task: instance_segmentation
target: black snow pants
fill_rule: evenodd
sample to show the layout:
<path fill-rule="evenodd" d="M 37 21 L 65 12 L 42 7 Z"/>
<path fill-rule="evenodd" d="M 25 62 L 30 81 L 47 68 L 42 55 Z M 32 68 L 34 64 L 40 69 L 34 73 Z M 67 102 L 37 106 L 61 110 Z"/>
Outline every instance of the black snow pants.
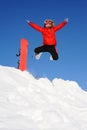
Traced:
<path fill-rule="evenodd" d="M 34 49 L 35 54 L 38 54 L 42 52 L 49 52 L 51 55 L 53 59 L 53 60 L 57 60 L 59 57 L 58 58 L 58 53 L 56 49 L 55 45 L 43 45 Z"/>

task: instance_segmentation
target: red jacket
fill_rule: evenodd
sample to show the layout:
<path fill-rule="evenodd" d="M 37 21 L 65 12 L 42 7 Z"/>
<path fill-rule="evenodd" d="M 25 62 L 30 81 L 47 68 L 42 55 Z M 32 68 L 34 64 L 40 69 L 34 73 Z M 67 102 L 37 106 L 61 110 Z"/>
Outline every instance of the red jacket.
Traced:
<path fill-rule="evenodd" d="M 44 28 L 46 27 L 43 28 L 39 26 L 38 25 L 31 22 L 29 22 L 29 25 L 35 29 L 42 33 L 43 39 L 43 44 L 46 45 L 56 45 L 56 39 L 55 32 L 57 31 L 67 24 L 67 22 L 65 21 L 56 26 L 52 28 Z"/>

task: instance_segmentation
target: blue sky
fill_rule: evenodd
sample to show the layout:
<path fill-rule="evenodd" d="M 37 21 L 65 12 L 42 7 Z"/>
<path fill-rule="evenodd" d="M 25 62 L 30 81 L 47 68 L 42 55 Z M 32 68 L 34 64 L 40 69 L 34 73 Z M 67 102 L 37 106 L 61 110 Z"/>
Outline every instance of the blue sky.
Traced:
<path fill-rule="evenodd" d="M 14 0 L 16 1 L 10 0 L 1 0 L 0 3 L 0 65 L 15 67 L 16 69 L 18 59 L 16 55 L 20 46 L 20 40 L 21 38 L 25 38 L 27 39 L 29 43 L 28 52 L 28 61 L 27 70 L 31 73 L 36 77 L 47 77 L 51 80 L 55 78 L 61 78 L 65 80 L 73 80 L 77 82 L 84 90 L 87 90 L 87 37 L 87 25 L 86 27 L 87 21 L 87 1 L 85 0 L 78 0 L 71 0 L 73 1 L 67 0 L 43 0 L 45 1 L 39 0 Z M 59 60 L 57 61 L 50 61 L 49 58 L 50 57 L 49 53 L 44 53 L 39 61 L 38 61 L 31 55 L 34 55 L 34 51 L 33 51 L 35 47 L 42 45 L 42 35 L 38 32 L 27 25 L 26 20 L 27 19 L 43 27 L 43 21 L 46 19 L 53 19 L 56 25 L 63 21 L 65 18 L 69 18 L 69 23 L 62 29 L 56 33 L 57 42 L 57 46 L 59 53 Z"/>

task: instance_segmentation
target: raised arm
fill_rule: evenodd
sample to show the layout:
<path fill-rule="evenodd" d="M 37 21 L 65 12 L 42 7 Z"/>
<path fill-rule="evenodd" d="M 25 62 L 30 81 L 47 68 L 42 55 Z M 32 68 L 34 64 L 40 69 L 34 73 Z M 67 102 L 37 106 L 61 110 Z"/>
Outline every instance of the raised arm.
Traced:
<path fill-rule="evenodd" d="M 40 32 L 42 32 L 43 28 L 38 25 L 34 23 L 29 21 L 30 20 L 26 20 L 26 21 L 28 24 L 29 25 L 36 30 Z"/>
<path fill-rule="evenodd" d="M 68 23 L 68 18 L 66 19 L 61 23 L 54 27 L 54 31 L 57 31 L 63 27 Z"/>

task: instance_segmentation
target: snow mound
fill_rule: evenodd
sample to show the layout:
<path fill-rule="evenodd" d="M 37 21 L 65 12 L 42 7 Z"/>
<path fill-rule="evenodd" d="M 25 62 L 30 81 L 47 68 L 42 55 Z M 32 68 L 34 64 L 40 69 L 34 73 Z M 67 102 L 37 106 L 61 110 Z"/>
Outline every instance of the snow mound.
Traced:
<path fill-rule="evenodd" d="M 0 130 L 66 130 L 87 130 L 87 92 L 83 91 L 77 83 L 73 81 L 65 81 L 62 79 L 54 79 L 52 82 L 46 78 L 42 78 L 38 79 L 34 78 L 30 73 L 25 71 L 23 72 L 14 68 L 10 67 L 8 67 L 0 66 Z"/>

